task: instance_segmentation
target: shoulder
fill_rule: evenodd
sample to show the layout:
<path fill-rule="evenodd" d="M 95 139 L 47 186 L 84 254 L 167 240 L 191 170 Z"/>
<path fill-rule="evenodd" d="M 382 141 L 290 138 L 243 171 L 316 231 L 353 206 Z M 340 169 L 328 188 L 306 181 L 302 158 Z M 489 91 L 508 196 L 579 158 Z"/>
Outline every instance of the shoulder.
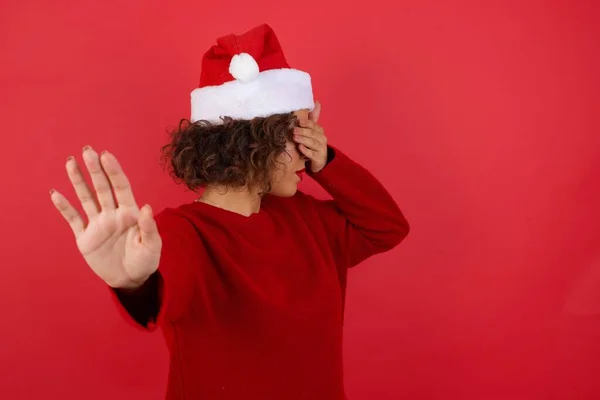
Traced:
<path fill-rule="evenodd" d="M 166 207 L 155 215 L 155 220 L 159 229 L 162 233 L 173 232 L 180 234 L 187 232 L 194 232 L 194 225 L 192 221 L 190 204 L 183 204 L 175 207 Z"/>
<path fill-rule="evenodd" d="M 186 218 L 185 216 L 188 205 L 184 204 L 174 207 L 166 207 L 159 212 L 155 215 L 155 219 L 159 222 L 170 224 L 175 223 L 180 223 L 184 222 Z"/>

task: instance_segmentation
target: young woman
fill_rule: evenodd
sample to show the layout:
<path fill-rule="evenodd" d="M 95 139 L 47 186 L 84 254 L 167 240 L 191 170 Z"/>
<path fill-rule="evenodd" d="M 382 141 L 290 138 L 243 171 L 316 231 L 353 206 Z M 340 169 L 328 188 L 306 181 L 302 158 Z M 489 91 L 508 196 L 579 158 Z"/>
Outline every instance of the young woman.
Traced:
<path fill-rule="evenodd" d="M 65 167 L 88 220 L 87 224 L 63 195 L 53 190 L 50 198 L 73 229 L 79 249 L 89 267 L 106 283 L 124 316 L 146 331 L 161 327 L 171 356 L 167 399 L 299 399 L 344 400 L 342 364 L 342 329 L 347 270 L 371 256 L 392 249 L 406 237 L 410 227 L 388 191 L 366 170 L 328 143 L 323 127 L 318 123 L 321 106 L 313 101 L 309 74 L 288 67 L 273 31 L 265 24 L 244 34 L 223 37 L 205 54 L 199 88 L 192 92 L 192 119 L 181 124 L 163 150 L 174 177 L 192 189 L 205 188 L 197 201 L 161 211 L 155 218 L 149 205 L 138 208 L 129 182 L 114 155 L 84 147 L 83 159 L 96 193 L 87 185 L 76 160 L 70 157 Z M 331 196 L 332 200 L 318 200 L 296 188 L 305 175 L 317 181 Z"/>

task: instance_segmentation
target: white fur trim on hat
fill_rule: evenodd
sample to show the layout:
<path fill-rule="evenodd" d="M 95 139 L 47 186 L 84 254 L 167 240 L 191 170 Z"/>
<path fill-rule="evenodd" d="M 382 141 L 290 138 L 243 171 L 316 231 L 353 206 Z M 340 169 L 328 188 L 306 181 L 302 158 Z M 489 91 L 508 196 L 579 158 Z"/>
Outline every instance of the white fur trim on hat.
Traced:
<path fill-rule="evenodd" d="M 292 69 L 275 69 L 261 72 L 253 79 L 247 82 L 239 80 L 231 81 L 218 86 L 210 86 L 194 89 L 191 93 L 191 121 L 206 120 L 215 123 L 222 122 L 220 117 L 249 120 L 255 117 L 266 117 L 274 114 L 291 112 L 302 109 L 314 110 L 314 102 L 310 75 L 303 71 Z"/>

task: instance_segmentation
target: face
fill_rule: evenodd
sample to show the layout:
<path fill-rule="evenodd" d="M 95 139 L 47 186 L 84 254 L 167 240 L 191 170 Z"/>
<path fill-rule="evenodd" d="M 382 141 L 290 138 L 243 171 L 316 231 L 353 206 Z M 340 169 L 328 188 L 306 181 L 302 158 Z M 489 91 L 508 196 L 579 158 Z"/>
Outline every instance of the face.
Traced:
<path fill-rule="evenodd" d="M 299 184 L 305 176 L 304 171 L 307 159 L 299 150 L 296 143 L 289 141 L 286 144 L 286 151 L 278 156 L 278 167 L 274 174 L 274 177 L 270 194 L 281 197 L 292 197 L 296 192 Z M 293 113 L 302 117 L 308 117 L 308 110 L 301 110 Z"/>

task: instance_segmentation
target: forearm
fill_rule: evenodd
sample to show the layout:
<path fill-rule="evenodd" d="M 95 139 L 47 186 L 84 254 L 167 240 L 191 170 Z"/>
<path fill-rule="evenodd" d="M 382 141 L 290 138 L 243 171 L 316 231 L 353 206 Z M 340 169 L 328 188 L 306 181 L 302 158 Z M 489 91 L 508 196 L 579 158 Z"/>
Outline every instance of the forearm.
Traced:
<path fill-rule="evenodd" d="M 330 148 L 329 162 L 325 168 L 312 176 L 332 197 L 336 206 L 341 214 L 346 218 L 352 227 L 351 229 L 359 233 L 362 239 L 360 245 L 370 247 L 370 253 L 374 253 L 389 250 L 401 242 L 407 235 L 409 231 L 409 225 L 401 210 L 390 194 L 379 181 L 367 170 L 349 158 L 338 149 Z"/>
<path fill-rule="evenodd" d="M 117 299 L 124 309 L 135 322 L 144 327 L 148 327 L 150 323 L 155 322 L 157 318 L 160 308 L 160 289 L 162 278 L 157 270 L 143 284 L 136 288 L 126 289 L 112 289 Z"/>

